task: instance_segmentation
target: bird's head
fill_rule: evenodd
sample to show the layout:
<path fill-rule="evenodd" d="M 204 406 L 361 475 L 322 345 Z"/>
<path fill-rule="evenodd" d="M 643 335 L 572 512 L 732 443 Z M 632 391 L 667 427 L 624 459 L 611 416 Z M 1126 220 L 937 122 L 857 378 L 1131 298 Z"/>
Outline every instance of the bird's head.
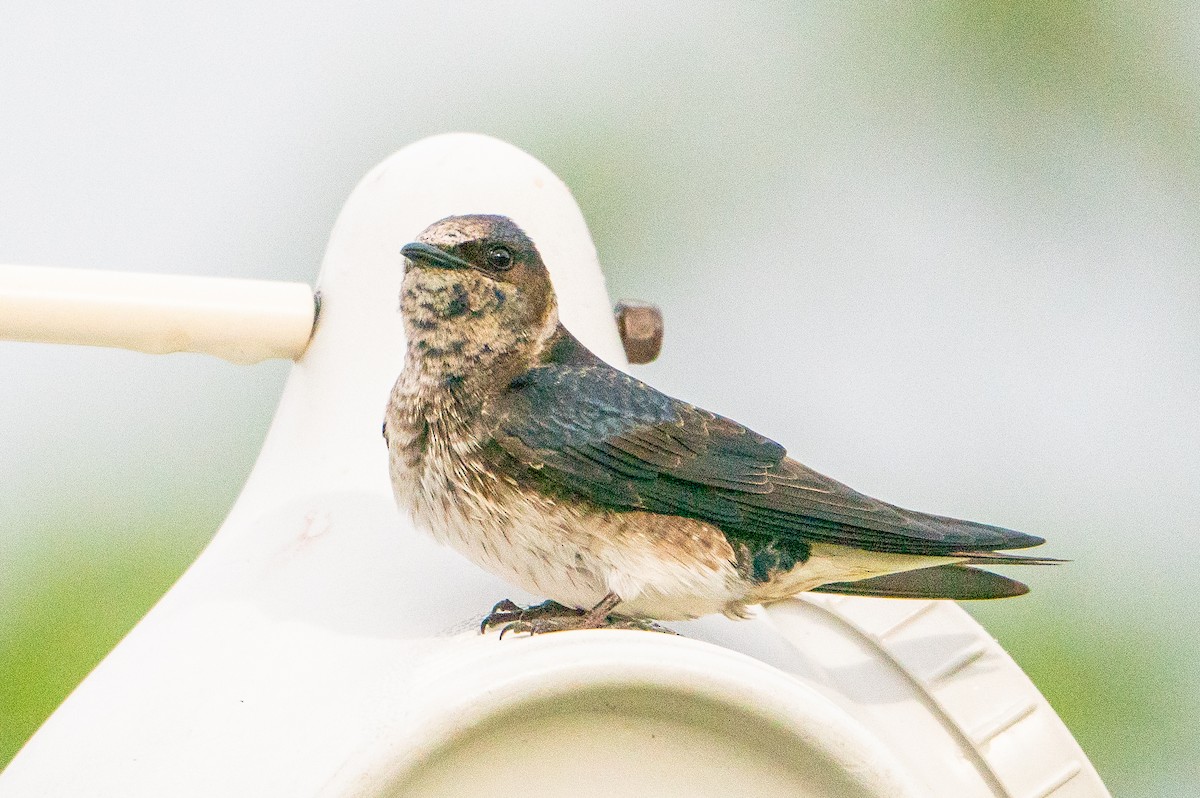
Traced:
<path fill-rule="evenodd" d="M 450 216 L 429 226 L 414 241 L 401 248 L 406 261 L 400 307 L 405 323 L 410 360 L 419 360 L 419 367 L 433 376 L 462 375 L 506 361 L 515 365 L 533 355 L 558 326 L 557 305 L 547 270 L 532 240 L 508 217 L 493 215 Z"/>

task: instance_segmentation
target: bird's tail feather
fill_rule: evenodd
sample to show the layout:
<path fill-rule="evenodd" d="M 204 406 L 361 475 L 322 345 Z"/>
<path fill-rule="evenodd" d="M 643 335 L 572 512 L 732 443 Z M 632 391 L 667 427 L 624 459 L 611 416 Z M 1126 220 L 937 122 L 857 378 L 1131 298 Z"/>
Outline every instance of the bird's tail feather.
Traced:
<path fill-rule="evenodd" d="M 895 598 L 971 600 L 1014 597 L 1027 593 L 1029 588 L 1021 582 L 987 571 L 958 564 L 950 564 L 889 574 L 851 582 L 828 583 L 812 589 L 813 592 L 833 593 L 847 595 Z M 1021 558 L 1025 561 L 1037 558 Z"/>
<path fill-rule="evenodd" d="M 1005 552 L 979 551 L 981 552 L 956 552 L 955 556 L 963 557 L 964 564 L 973 564 L 993 566 L 998 565 L 1050 565 L 1061 564 L 1070 561 L 1062 559 L 1012 554 Z"/>

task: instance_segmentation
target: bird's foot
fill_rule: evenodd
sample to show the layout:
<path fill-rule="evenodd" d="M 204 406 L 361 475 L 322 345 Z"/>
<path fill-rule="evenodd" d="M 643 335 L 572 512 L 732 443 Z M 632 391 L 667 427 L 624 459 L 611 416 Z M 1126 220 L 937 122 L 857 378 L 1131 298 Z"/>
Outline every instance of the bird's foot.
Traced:
<path fill-rule="evenodd" d="M 563 606 L 551 600 L 525 609 L 508 600 L 499 602 L 481 624 L 481 631 L 485 632 L 492 627 L 501 626 L 500 638 L 509 633 L 533 635 L 572 630 L 605 628 L 638 630 L 672 634 L 677 634 L 668 628 L 648 619 L 611 615 L 610 611 L 621 601 L 615 594 L 611 594 L 589 611 Z"/>
<path fill-rule="evenodd" d="M 525 608 L 521 607 L 510 600 L 506 599 L 497 603 L 489 614 L 481 621 L 480 632 L 485 633 L 493 627 L 502 626 L 507 630 L 511 625 L 561 617 L 580 616 L 584 614 L 583 610 L 569 607 L 549 600 L 540 604 Z"/>

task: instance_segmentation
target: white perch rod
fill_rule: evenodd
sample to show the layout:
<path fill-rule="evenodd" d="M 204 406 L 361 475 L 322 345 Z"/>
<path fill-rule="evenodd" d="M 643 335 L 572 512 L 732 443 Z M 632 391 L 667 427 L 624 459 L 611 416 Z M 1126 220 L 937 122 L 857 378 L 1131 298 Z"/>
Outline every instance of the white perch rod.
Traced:
<path fill-rule="evenodd" d="M 116 347 L 149 353 L 192 352 L 210 354 L 235 363 L 246 364 L 273 358 L 297 359 L 305 350 L 314 327 L 316 304 L 312 289 L 307 284 L 258 280 L 117 272 L 0 264 L 0 340 Z"/>

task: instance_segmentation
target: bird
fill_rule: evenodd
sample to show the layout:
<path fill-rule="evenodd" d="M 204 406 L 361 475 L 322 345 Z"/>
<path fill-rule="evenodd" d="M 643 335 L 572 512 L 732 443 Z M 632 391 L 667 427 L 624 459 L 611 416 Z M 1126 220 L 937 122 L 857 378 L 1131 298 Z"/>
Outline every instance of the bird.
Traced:
<path fill-rule="evenodd" d="M 734 619 L 750 617 L 751 607 L 789 599 L 805 591 L 898 598 L 974 599 L 1012 597 L 1027 592 L 1025 584 L 976 566 L 1059 562 L 1006 552 L 1043 544 L 1041 537 L 990 525 L 908 510 L 864 495 L 789 458 L 782 445 L 728 418 L 668 396 L 597 357 L 561 324 L 549 272 L 535 244 L 515 222 L 498 214 L 450 215 L 432 224 L 401 249 L 404 265 L 399 307 L 406 339 L 404 366 L 388 398 L 383 426 L 395 499 L 421 529 L 512 585 L 547 601 L 524 608 L 505 598 L 484 618 L 480 628 L 531 634 L 604 627 L 668 630 L 659 623 L 720 613 Z"/>

